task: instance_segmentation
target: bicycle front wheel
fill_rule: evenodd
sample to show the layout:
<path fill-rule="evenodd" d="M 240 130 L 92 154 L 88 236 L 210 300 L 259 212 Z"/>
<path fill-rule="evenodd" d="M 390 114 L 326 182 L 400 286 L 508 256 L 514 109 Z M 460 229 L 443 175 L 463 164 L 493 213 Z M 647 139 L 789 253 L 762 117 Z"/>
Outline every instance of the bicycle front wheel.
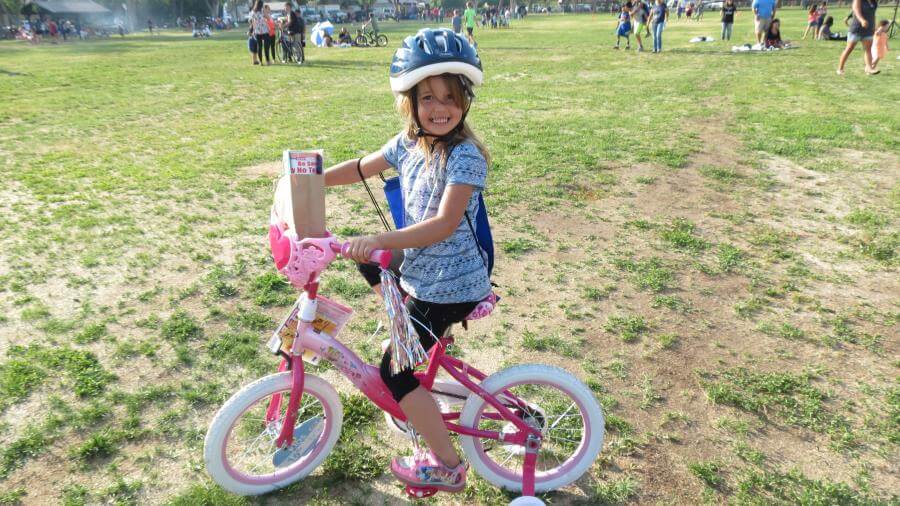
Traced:
<path fill-rule="evenodd" d="M 204 457 L 209 474 L 224 490 L 241 495 L 258 495 L 282 488 L 309 475 L 331 452 L 340 434 L 343 413 L 339 397 L 333 387 L 320 378 L 307 374 L 304 379 L 304 390 L 299 404 L 294 433 L 294 443 L 288 450 L 279 450 L 275 444 L 281 430 L 291 392 L 291 372 L 283 372 L 264 377 L 246 386 L 230 398 L 220 409 L 212 420 L 205 439 Z M 275 416 L 267 417 L 267 411 Z"/>
<path fill-rule="evenodd" d="M 386 47 L 388 44 L 388 39 L 385 35 L 381 34 L 380 34 L 375 37 L 375 40 L 376 46 L 381 47 Z"/>
<path fill-rule="evenodd" d="M 601 450 L 605 431 L 603 414 L 599 404 L 589 389 L 580 381 L 565 370 L 547 365 L 531 364 L 511 367 L 490 376 L 481 383 L 481 387 L 496 397 L 509 409 L 532 427 L 541 430 L 542 444 L 537 457 L 535 473 L 535 492 L 542 492 L 559 489 L 577 480 L 589 469 Z M 522 446 L 467 436 L 461 436 L 462 447 L 473 469 L 484 478 L 496 486 L 513 491 L 521 491 L 525 450 Z M 513 423 L 501 418 L 499 412 L 474 393 L 468 398 L 461 413 L 460 425 L 477 429 L 513 433 L 518 430 Z"/>

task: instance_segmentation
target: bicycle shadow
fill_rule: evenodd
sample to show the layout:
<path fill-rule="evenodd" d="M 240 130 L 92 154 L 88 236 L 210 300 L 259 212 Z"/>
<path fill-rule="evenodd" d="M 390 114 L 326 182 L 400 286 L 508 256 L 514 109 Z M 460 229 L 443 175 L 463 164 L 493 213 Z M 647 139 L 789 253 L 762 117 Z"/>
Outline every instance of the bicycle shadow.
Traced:
<path fill-rule="evenodd" d="M 345 504 L 388 505 L 409 505 L 412 501 L 405 493 L 404 486 L 394 479 L 390 472 L 386 472 L 378 478 L 366 481 L 362 480 L 340 479 L 324 474 L 314 475 L 278 491 L 262 496 L 252 498 L 251 503 L 268 506 L 276 506 L 315 503 L 320 502 L 328 498 L 341 497 Z M 458 504 L 507 504 L 519 496 L 519 494 L 497 489 L 481 480 L 475 484 L 474 480 L 467 485 L 467 490 L 460 494 L 439 493 L 437 498 L 456 499 Z M 594 489 L 587 480 L 581 479 L 572 485 L 580 490 L 584 495 L 561 491 L 538 494 L 539 498 L 547 504 L 560 505 L 591 505 L 596 503 L 592 498 Z M 492 490 L 484 490 L 485 485 Z M 386 491 L 393 490 L 395 495 Z"/>

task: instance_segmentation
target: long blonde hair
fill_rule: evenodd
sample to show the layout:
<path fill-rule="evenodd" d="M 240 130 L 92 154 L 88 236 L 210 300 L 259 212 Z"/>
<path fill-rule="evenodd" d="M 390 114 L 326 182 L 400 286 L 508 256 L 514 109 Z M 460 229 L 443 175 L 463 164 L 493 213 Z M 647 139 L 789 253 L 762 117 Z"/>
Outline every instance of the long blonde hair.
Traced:
<path fill-rule="evenodd" d="M 415 102 L 417 98 L 416 90 L 418 84 L 409 90 L 398 95 L 396 101 L 396 107 L 405 123 L 404 132 L 407 139 L 417 139 L 416 146 L 425 157 L 426 165 L 440 171 L 444 169 L 450 154 L 448 146 L 456 145 L 464 141 L 468 141 L 473 143 L 485 159 L 488 167 L 490 167 L 491 157 L 488 149 L 463 119 L 461 127 L 449 142 L 440 146 L 434 146 L 427 137 L 417 137 L 416 133 L 418 128 L 415 116 L 417 108 Z M 459 75 L 449 73 L 433 77 L 442 79 L 449 89 L 455 105 L 464 111 L 468 110 L 472 99 L 467 92 Z M 437 163 L 433 163 L 436 159 Z"/>

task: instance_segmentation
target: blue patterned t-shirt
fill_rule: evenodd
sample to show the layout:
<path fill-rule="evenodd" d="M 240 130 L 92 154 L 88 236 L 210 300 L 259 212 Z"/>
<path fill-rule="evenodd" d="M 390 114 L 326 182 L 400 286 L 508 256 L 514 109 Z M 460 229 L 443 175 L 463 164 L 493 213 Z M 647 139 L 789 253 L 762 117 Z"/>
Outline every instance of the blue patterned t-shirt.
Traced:
<path fill-rule="evenodd" d="M 401 287 L 416 299 L 436 303 L 455 303 L 479 301 L 490 294 L 491 288 L 485 262 L 487 257 L 479 249 L 464 215 L 453 234 L 443 241 L 421 248 L 404 249 L 404 260 L 401 266 Z M 414 141 L 408 139 L 402 132 L 386 143 L 382 149 L 382 153 L 387 162 L 398 171 L 404 201 L 405 223 L 408 226 L 436 216 L 445 188 L 450 185 L 463 184 L 473 186 L 474 190 L 466 206 L 474 228 L 478 205 L 478 197 L 485 186 L 487 171 L 486 160 L 472 142 L 463 142 L 453 149 L 443 171 L 436 171 L 426 166 L 424 155 L 417 149 Z"/>

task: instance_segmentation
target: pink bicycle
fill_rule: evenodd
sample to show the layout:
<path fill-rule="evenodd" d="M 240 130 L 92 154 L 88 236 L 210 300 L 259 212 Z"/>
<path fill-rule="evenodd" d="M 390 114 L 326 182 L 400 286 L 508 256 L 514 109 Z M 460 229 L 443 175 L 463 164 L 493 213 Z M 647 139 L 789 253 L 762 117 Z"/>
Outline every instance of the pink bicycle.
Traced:
<path fill-rule="evenodd" d="M 278 226 L 271 226 L 269 237 L 276 266 L 291 278 L 307 280 L 296 306 L 270 343 L 270 349 L 283 357 L 279 372 L 257 380 L 238 391 L 217 412 L 206 435 L 204 455 L 209 475 L 226 490 L 240 495 L 256 495 L 274 491 L 306 477 L 327 458 L 339 438 L 343 416 L 342 405 L 334 388 L 321 378 L 304 372 L 304 361 L 327 360 L 385 413 L 395 428 L 406 429 L 405 416 L 382 381 L 377 367 L 367 364 L 335 338 L 352 311 L 318 294 L 319 275 L 347 246 L 333 237 L 299 240 Z M 534 364 L 512 366 L 490 376 L 445 353 L 453 338 L 444 336 L 430 351 L 426 371 L 416 373 L 422 385 L 437 398 L 448 430 L 458 434 L 465 455 L 473 470 L 492 484 L 527 496 L 564 487 L 581 477 L 588 470 L 600 452 L 604 437 L 604 418 L 600 406 L 590 390 L 569 372 L 553 366 Z M 370 259 L 385 269 L 390 263 L 390 251 L 376 251 Z M 432 496 L 437 490 L 406 488 L 412 497 Z M 441 368 L 453 379 L 436 379 Z"/>

